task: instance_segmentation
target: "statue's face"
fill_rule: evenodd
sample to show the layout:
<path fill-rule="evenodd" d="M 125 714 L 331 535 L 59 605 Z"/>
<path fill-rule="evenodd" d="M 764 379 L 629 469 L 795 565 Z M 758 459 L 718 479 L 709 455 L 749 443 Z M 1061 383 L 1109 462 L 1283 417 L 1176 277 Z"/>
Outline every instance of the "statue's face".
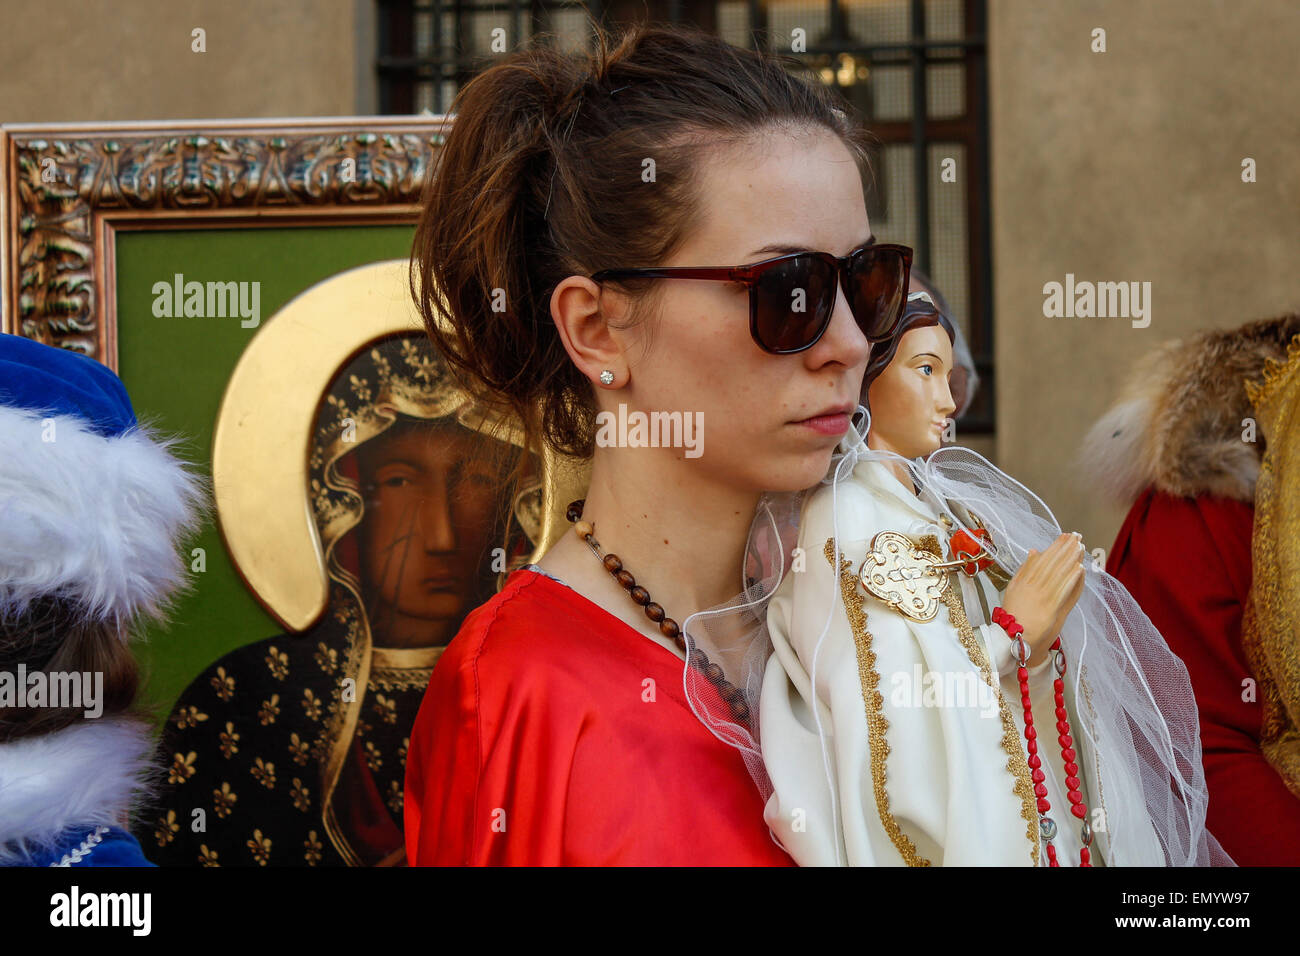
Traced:
<path fill-rule="evenodd" d="M 485 456 L 478 436 L 459 426 L 400 425 L 365 444 L 357 453 L 362 488 L 366 496 L 365 515 L 359 531 L 362 576 L 368 592 L 387 608 L 374 610 L 373 619 L 384 619 L 384 610 L 403 617 L 438 622 L 458 621 L 469 610 L 492 529 L 502 480 L 493 461 Z"/>
<path fill-rule="evenodd" d="M 889 365 L 869 386 L 871 425 L 868 444 L 872 448 L 893 451 L 909 459 L 927 456 L 941 446 L 945 420 L 956 408 L 948 382 L 954 359 L 951 340 L 940 325 L 914 327 L 902 335 L 895 356 Z"/>

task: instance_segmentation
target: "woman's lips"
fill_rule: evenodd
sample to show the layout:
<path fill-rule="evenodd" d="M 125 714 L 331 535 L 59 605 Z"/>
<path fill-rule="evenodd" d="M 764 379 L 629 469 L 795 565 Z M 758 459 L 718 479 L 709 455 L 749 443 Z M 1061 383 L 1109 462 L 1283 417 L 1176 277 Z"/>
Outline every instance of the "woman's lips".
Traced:
<path fill-rule="evenodd" d="M 848 429 L 850 421 L 850 415 L 846 413 L 817 416 L 793 423 L 798 425 L 805 426 L 821 434 L 830 435 L 841 435 Z"/>

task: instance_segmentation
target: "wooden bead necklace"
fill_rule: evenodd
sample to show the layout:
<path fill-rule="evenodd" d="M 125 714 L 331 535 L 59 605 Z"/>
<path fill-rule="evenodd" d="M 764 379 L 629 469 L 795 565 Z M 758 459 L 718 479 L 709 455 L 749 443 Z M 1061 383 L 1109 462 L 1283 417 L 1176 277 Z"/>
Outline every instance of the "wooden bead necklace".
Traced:
<path fill-rule="evenodd" d="M 706 654 L 696 646 L 688 654 L 685 639 L 680 627 L 672 618 L 666 616 L 664 608 L 652 600 L 647 590 L 637 584 L 632 574 L 625 569 L 619 557 L 614 554 L 604 554 L 594 536 L 594 523 L 581 520 L 586 499 L 578 499 L 567 507 L 566 517 L 574 526 L 575 533 L 584 541 L 608 571 L 629 594 L 634 603 L 642 607 L 650 621 L 657 623 L 662 634 L 672 640 L 687 657 L 689 665 L 700 671 L 709 682 L 717 687 L 719 694 L 728 705 L 735 720 L 743 722 L 750 718 L 750 710 L 744 692 L 726 680 L 721 666 L 709 660 Z"/>

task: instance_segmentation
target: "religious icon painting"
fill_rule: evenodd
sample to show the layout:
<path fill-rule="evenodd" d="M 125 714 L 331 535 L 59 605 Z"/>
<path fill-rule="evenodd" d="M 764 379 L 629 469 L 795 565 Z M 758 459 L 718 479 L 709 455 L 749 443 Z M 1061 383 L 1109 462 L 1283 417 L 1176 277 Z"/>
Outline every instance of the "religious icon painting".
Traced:
<path fill-rule="evenodd" d="M 509 572 L 532 559 L 551 530 L 540 462 L 522 451 L 522 436 L 510 420 L 483 413 L 457 386 L 425 334 L 405 321 L 357 316 L 392 311 L 400 262 L 351 270 L 317 288 L 333 287 L 326 299 L 306 293 L 284 308 L 252 341 L 228 383 L 213 441 L 213 491 L 224 541 L 245 583 L 285 630 L 241 646 L 214 661 L 189 684 L 171 709 L 160 744 L 168 775 L 157 802 L 142 817 L 139 839 L 158 865 L 403 865 L 403 782 L 409 734 L 433 667 L 468 613 L 491 597 Z M 388 305 L 360 313 L 357 302 Z"/>

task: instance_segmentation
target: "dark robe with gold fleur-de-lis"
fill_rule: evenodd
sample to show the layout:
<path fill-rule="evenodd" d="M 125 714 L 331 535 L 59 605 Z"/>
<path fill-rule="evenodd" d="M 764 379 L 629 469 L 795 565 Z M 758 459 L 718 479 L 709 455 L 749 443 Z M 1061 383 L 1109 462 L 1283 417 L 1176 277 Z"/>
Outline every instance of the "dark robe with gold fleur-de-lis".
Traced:
<path fill-rule="evenodd" d="M 356 623 L 346 614 L 331 614 L 308 632 L 275 636 L 235 650 L 220 658 L 191 683 L 174 706 L 159 744 L 168 777 L 155 801 L 143 816 L 137 834 L 149 858 L 160 865 L 375 865 L 403 862 L 402 793 L 409 732 L 440 648 L 401 650 L 374 648 L 356 728 L 344 756 L 326 816 L 325 788 L 329 786 L 330 722 L 337 718 L 340 676 L 347 662 L 347 630 Z M 347 834 L 339 847 L 330 830 Z"/>

